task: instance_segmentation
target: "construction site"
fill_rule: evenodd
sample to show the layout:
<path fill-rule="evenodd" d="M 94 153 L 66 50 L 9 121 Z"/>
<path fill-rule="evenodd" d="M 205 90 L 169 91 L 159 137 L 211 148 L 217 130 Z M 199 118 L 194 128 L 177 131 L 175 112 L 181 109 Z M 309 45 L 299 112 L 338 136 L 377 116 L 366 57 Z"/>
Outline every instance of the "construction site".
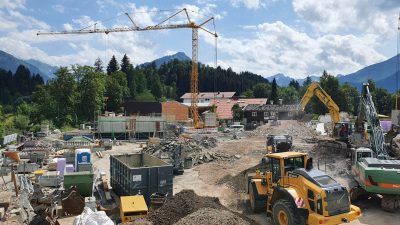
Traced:
<path fill-rule="evenodd" d="M 287 104 L 281 99 L 276 102 L 263 98 L 237 96 L 234 91 L 199 92 L 198 51 L 198 29 L 217 39 L 218 34 L 203 27 L 208 23 L 214 23 L 214 18 L 210 17 L 197 24 L 192 21 L 186 9 L 182 9 L 154 26 L 139 27 L 130 16 L 126 14 L 134 26 L 122 28 L 98 28 L 56 32 L 39 32 L 37 36 L 46 35 L 84 34 L 176 29 L 190 29 L 192 33 L 191 83 L 190 92 L 182 94 L 181 101 L 145 102 L 125 101 L 123 112 L 102 111 L 94 116 L 93 121 L 68 131 L 50 128 L 48 124 L 42 124 L 39 132 L 7 135 L 2 139 L 0 163 L 0 224 L 97 225 L 127 224 L 182 225 L 196 224 L 257 225 L 314 225 L 319 224 L 396 225 L 400 223 L 400 134 L 399 111 L 397 107 L 387 116 L 378 114 L 368 82 L 363 84 L 358 101 L 358 116 L 342 111 L 333 99 L 318 82 L 312 82 L 296 104 Z M 305 109 L 312 100 L 316 100 L 329 112 L 325 115 L 306 113 Z M 168 20 L 182 14 L 187 18 L 186 22 L 174 24 Z M 241 120 L 235 119 L 233 107 L 239 107 L 242 113 Z"/>

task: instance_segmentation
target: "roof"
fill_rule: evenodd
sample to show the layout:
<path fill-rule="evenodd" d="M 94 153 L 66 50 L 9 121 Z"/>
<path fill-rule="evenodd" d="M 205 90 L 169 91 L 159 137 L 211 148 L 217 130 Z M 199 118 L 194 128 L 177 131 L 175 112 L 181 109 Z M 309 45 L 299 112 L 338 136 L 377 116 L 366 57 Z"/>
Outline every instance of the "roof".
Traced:
<path fill-rule="evenodd" d="M 275 158 L 288 158 L 302 156 L 308 155 L 306 153 L 298 152 L 279 152 L 281 153 L 276 153 L 268 154 L 267 156 Z"/>
<path fill-rule="evenodd" d="M 162 113 L 162 107 L 160 102 L 144 102 L 126 101 L 128 102 L 124 102 L 123 106 L 128 116 L 129 115 L 136 114 L 145 115 L 157 113 Z"/>
<path fill-rule="evenodd" d="M 233 118 L 231 108 L 232 110 L 233 105 L 238 104 L 239 104 L 240 107 L 244 107 L 248 105 L 249 104 L 262 104 L 260 105 L 266 104 L 267 100 L 267 98 L 252 98 L 250 99 L 239 99 L 235 100 L 227 99 L 217 99 L 210 101 L 210 105 L 214 104 L 218 107 L 217 108 L 216 112 L 219 119 L 231 119 Z"/>
<path fill-rule="evenodd" d="M 144 211 L 148 211 L 148 208 L 145 201 L 143 196 L 141 195 L 138 195 L 134 196 L 121 196 L 120 199 L 120 207 L 122 212 L 131 212 Z"/>
<path fill-rule="evenodd" d="M 217 98 L 232 98 L 235 94 L 237 92 L 201 92 L 198 94 L 198 98 L 206 98 L 210 99 Z M 180 99 L 191 99 L 192 97 L 191 93 L 186 93 L 180 97 L 182 98 Z"/>
<path fill-rule="evenodd" d="M 262 105 L 256 104 L 249 104 L 242 110 L 247 111 L 274 111 L 281 112 L 296 111 L 298 106 L 299 105 L 265 105 L 267 104 Z"/>

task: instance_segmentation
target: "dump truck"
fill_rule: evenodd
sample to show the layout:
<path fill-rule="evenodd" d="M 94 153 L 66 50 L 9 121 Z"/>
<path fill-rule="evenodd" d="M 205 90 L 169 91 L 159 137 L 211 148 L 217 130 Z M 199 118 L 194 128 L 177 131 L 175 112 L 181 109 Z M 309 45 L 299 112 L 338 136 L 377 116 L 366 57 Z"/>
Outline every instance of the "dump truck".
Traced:
<path fill-rule="evenodd" d="M 121 196 L 120 199 L 120 218 L 122 223 L 132 222 L 135 220 L 146 217 L 148 213 L 148 208 L 143 195 L 136 195 L 134 196 Z"/>
<path fill-rule="evenodd" d="M 266 145 L 266 149 L 267 153 L 271 153 L 282 152 L 290 151 L 292 148 L 292 137 L 289 135 L 268 135 L 267 138 Z"/>
<path fill-rule="evenodd" d="M 284 152 L 268 154 L 264 157 L 268 160 L 268 165 L 266 171 L 256 171 L 256 174 L 247 174 L 248 188 L 251 209 L 256 213 L 265 212 L 272 217 L 273 223 L 277 225 L 294 225 L 337 224 L 349 222 L 355 220 L 361 216 L 361 210 L 357 207 L 351 204 L 348 190 L 325 173 L 312 168 L 312 160 L 306 153 L 296 152 Z"/>

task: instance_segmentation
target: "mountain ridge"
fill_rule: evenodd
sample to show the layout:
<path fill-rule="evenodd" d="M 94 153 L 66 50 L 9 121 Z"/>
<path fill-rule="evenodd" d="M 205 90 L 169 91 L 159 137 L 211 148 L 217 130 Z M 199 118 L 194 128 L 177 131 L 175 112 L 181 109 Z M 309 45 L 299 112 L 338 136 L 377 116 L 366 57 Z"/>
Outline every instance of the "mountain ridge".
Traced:
<path fill-rule="evenodd" d="M 4 51 L 0 50 L 0 68 L 1 68 L 7 71 L 11 71 L 13 74 L 17 70 L 18 66 L 22 65 L 29 69 L 32 75 L 33 74 L 40 74 L 45 81 L 54 78 L 53 71 L 57 71 L 55 70 L 59 68 L 58 67 L 54 67 L 34 59 L 24 60 L 18 58 Z"/>

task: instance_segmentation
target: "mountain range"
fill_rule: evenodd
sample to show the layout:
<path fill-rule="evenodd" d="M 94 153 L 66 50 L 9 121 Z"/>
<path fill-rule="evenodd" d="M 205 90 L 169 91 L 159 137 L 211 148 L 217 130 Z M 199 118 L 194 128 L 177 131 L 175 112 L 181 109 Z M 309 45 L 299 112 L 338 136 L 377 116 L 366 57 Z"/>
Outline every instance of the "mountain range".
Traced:
<path fill-rule="evenodd" d="M 368 66 L 357 71 L 346 75 L 338 75 L 337 77 L 340 83 L 344 83 L 346 82 L 358 88 L 361 88 L 363 82 L 365 82 L 369 79 L 373 79 L 378 87 L 386 88 L 390 92 L 395 92 L 397 88 L 396 79 L 397 70 L 399 73 L 397 61 L 399 59 L 400 55 L 398 55 L 384 61 Z M 19 59 L 10 54 L 0 50 L 0 68 L 7 70 L 11 70 L 14 74 L 19 65 L 25 65 L 32 73 L 41 75 L 45 81 L 54 78 L 54 72 L 59 68 L 33 59 L 25 60 Z M 144 63 L 138 66 L 141 67 L 145 66 L 151 63 L 155 63 L 156 67 L 160 67 L 162 64 L 167 63 L 176 59 L 180 61 L 189 61 L 192 59 L 182 52 L 177 52 L 177 53 L 159 58 L 150 62 Z M 287 86 L 293 78 L 287 75 L 280 73 L 265 78 L 271 81 L 275 78 L 279 86 Z M 318 76 L 309 76 L 314 81 L 318 81 L 320 77 Z M 301 79 L 295 79 L 301 84 L 304 82 L 305 78 Z"/>
<path fill-rule="evenodd" d="M 54 73 L 58 68 L 33 59 L 25 60 L 19 59 L 8 53 L 0 50 L 0 68 L 5 69 L 3 70 L 9 71 L 9 70 L 13 73 L 15 73 L 19 65 L 22 65 L 29 69 L 29 71 L 33 74 L 40 74 L 44 80 L 45 81 L 54 78 Z"/>
<path fill-rule="evenodd" d="M 139 67 L 143 67 L 148 65 L 152 63 L 156 63 L 155 64 L 158 69 L 162 64 L 167 63 L 176 59 L 176 60 L 181 61 L 191 61 L 191 57 L 190 59 L 185 53 L 181 52 L 178 52 L 172 55 L 168 55 L 157 59 L 150 62 L 142 63 L 144 64 L 139 65 Z"/>
<path fill-rule="evenodd" d="M 337 75 L 338 80 L 342 84 L 346 82 L 360 89 L 361 89 L 363 83 L 367 82 L 368 79 L 371 79 L 375 81 L 377 86 L 387 89 L 390 92 L 395 92 L 397 88 L 396 81 L 396 71 L 400 71 L 397 64 L 397 60 L 399 59 L 400 55 L 398 55 L 391 58 L 381 62 L 374 64 L 370 65 L 355 72 L 345 75 Z M 292 79 L 294 79 L 289 76 L 281 73 L 272 76 L 266 77 L 270 82 L 275 78 L 279 86 L 287 86 Z M 314 81 L 319 81 L 320 76 L 309 76 Z M 296 79 L 301 85 L 305 79 Z"/>

